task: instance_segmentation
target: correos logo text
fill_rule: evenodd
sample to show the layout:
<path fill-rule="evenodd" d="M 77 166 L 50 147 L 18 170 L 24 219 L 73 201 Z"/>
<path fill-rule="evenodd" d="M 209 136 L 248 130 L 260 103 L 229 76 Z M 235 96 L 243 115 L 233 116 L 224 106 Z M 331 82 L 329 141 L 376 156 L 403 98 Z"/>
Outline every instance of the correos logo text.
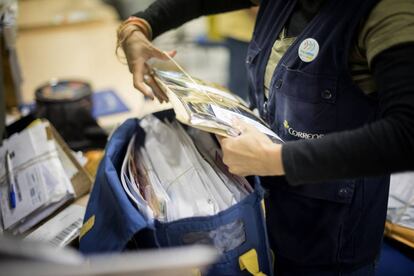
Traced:
<path fill-rule="evenodd" d="M 292 136 L 297 137 L 303 139 L 316 139 L 320 138 L 324 136 L 323 134 L 314 134 L 297 131 L 290 127 L 288 122 L 286 119 L 284 122 L 284 128 L 287 129 L 288 133 Z"/>

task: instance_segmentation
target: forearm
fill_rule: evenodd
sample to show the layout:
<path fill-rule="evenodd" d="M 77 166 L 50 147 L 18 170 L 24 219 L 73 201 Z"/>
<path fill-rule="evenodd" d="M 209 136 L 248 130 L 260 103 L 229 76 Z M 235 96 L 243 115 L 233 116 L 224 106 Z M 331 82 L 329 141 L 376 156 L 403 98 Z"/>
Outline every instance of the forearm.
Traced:
<path fill-rule="evenodd" d="M 379 89 L 379 99 L 381 118 L 377 121 L 358 129 L 327 135 L 319 140 L 303 140 L 284 144 L 282 150 L 283 165 L 287 178 L 292 185 L 297 184 L 330 180 L 335 179 L 382 175 L 394 172 L 410 170 L 414 170 L 414 44 L 406 44 L 384 51 L 373 62 L 374 76 Z"/>
<path fill-rule="evenodd" d="M 171 29 L 174 29 L 191 20 L 204 15 L 209 15 L 247 8 L 253 6 L 253 3 L 249 0 L 157 0 L 144 11 L 139 12 L 133 15 L 145 19 L 150 25 L 152 29 L 153 38 Z"/>

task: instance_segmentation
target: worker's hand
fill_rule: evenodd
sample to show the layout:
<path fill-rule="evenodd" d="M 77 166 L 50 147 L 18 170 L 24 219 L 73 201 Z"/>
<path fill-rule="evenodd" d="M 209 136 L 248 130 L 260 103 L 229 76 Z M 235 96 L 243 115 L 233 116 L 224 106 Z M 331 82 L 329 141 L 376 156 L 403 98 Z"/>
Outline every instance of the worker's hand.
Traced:
<path fill-rule="evenodd" d="M 283 175 L 284 173 L 281 156 L 281 145 L 273 143 L 267 136 L 252 126 L 240 121 L 235 121 L 235 126 L 240 130 L 241 134 L 236 137 L 225 137 L 217 136 L 223 152 L 223 161 L 228 167 L 230 172 L 240 176 L 257 175 L 262 176 Z"/>
<path fill-rule="evenodd" d="M 146 37 L 143 33 L 137 30 L 131 33 L 135 27 L 131 26 L 122 31 L 124 36 L 131 35 L 121 44 L 126 57 L 129 69 L 133 76 L 133 84 L 136 89 L 153 100 L 155 95 L 160 102 L 168 101 L 167 97 L 157 84 L 153 77 L 152 71 L 146 62 L 152 58 L 156 58 L 162 60 L 169 60 L 168 55 L 172 57 L 176 55 L 176 51 L 164 52 L 155 47 Z"/>

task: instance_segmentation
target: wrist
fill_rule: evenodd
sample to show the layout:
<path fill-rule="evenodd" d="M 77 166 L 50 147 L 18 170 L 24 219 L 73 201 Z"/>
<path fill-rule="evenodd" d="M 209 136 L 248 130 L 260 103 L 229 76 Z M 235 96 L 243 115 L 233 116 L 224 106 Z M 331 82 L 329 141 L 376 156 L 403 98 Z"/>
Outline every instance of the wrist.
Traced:
<path fill-rule="evenodd" d="M 129 37 L 135 32 L 140 32 L 149 40 L 153 39 L 152 38 L 152 29 L 148 22 L 144 19 L 132 16 L 131 16 L 120 25 L 117 31 L 118 39 L 118 41 L 123 41 L 127 39 Z"/>
<path fill-rule="evenodd" d="M 142 31 L 142 30 L 134 25 L 130 25 L 130 26 L 125 27 L 120 35 L 119 41 L 120 41 L 122 45 L 126 45 L 132 43 L 133 43 L 137 40 L 144 41 L 148 41 L 148 37 Z"/>
<path fill-rule="evenodd" d="M 269 161 L 271 162 L 268 162 L 270 175 L 276 176 L 280 176 L 285 174 L 282 159 L 282 146 L 281 144 L 271 143 L 273 144 L 269 145 L 268 151 Z"/>
<path fill-rule="evenodd" d="M 147 42 L 151 39 L 152 33 L 151 27 L 149 25 L 145 20 L 135 17 L 131 17 L 126 20 L 118 27 L 117 32 L 117 43 L 115 52 L 118 57 L 118 52 L 119 48 L 123 48 L 127 45 L 134 42 L 139 41 L 147 41 Z"/>

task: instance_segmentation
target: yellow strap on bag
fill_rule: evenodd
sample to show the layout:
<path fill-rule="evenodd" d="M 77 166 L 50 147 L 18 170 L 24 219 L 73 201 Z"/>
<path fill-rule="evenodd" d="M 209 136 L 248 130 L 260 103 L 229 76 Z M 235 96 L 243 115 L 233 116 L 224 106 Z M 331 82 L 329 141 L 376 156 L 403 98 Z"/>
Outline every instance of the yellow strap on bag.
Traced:
<path fill-rule="evenodd" d="M 94 215 L 88 219 L 83 225 L 80 231 L 79 240 L 82 239 L 83 236 L 93 228 L 95 221 L 95 215 Z"/>
<path fill-rule="evenodd" d="M 266 218 L 266 209 L 264 199 L 262 199 L 261 204 L 263 210 L 264 218 Z"/>
<path fill-rule="evenodd" d="M 255 249 L 250 250 L 239 257 L 239 264 L 241 271 L 246 270 L 251 274 L 255 276 L 266 276 L 264 273 L 260 272 L 259 265 L 258 257 L 257 253 Z"/>

